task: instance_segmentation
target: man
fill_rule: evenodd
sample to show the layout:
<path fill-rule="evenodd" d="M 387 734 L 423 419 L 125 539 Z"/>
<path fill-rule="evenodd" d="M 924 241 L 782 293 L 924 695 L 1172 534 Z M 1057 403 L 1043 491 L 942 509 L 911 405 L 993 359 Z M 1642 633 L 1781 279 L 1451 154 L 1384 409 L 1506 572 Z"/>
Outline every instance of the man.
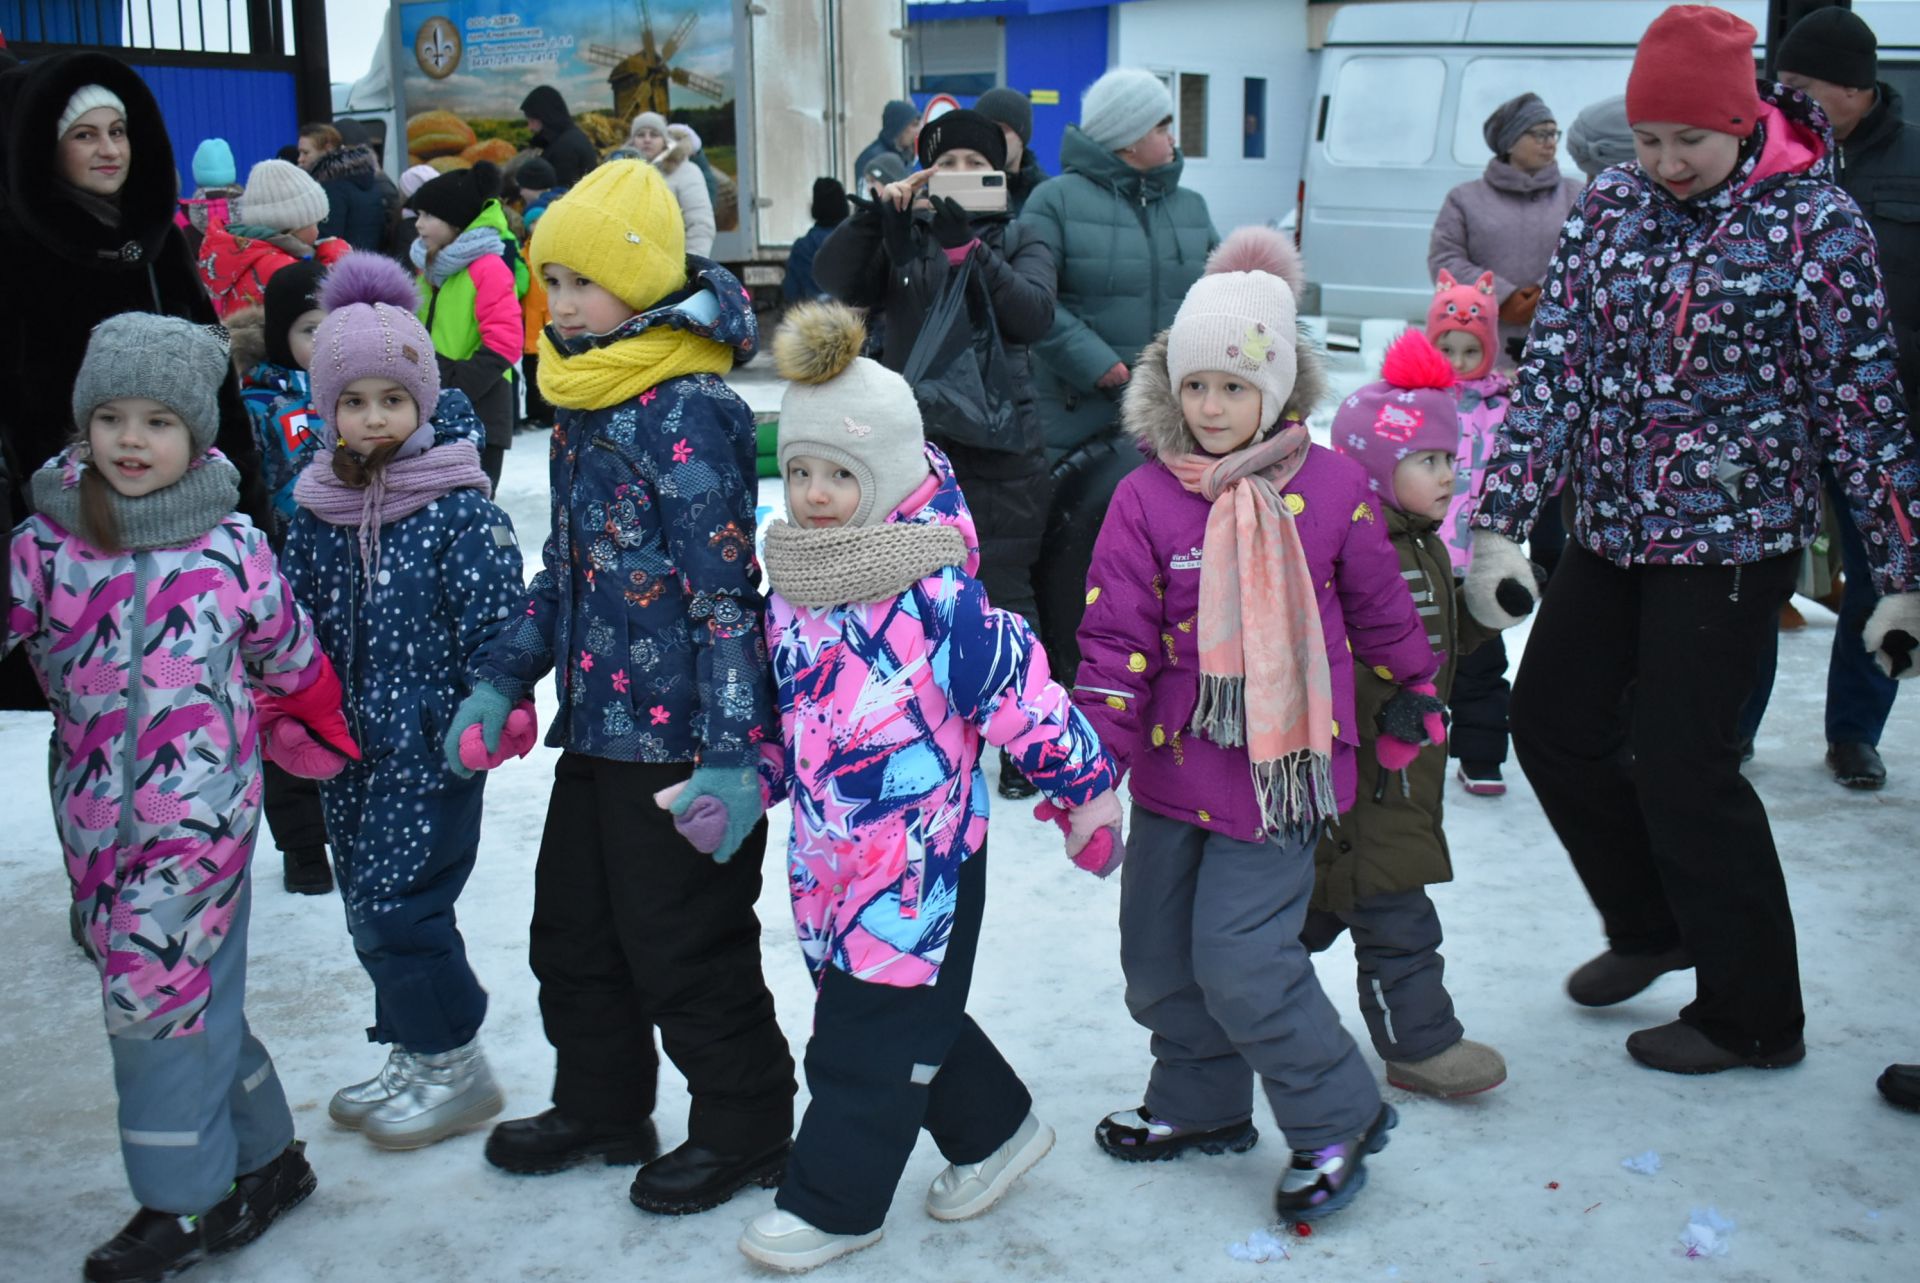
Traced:
<path fill-rule="evenodd" d="M 919 120 L 919 112 L 910 101 L 894 100 L 885 104 L 881 129 L 877 138 L 865 148 L 856 160 L 854 190 L 864 193 L 870 185 L 871 172 L 876 164 L 891 156 L 898 162 L 902 178 L 913 161 L 913 144 Z M 896 181 L 889 177 L 883 181 Z"/>
<path fill-rule="evenodd" d="M 1025 95 L 1011 88 L 997 87 L 979 96 L 973 108 L 976 112 L 999 125 L 1006 140 L 1007 152 L 1004 171 L 1008 176 L 1010 213 L 1017 218 L 1031 192 L 1049 177 L 1030 150 L 1033 122 L 1031 102 Z"/>
<path fill-rule="evenodd" d="M 1903 121 L 1901 96 L 1877 77 L 1877 44 L 1871 28 L 1850 10 L 1831 8 L 1812 12 L 1789 31 L 1776 55 L 1780 81 L 1814 99 L 1828 116 L 1838 148 L 1838 181 L 1866 214 L 1880 248 L 1878 257 L 1898 346 L 1899 375 L 1909 398 L 1920 392 L 1920 228 L 1920 133 Z M 1860 632 L 1874 602 L 1862 544 L 1847 508 L 1829 485 L 1829 497 L 1841 531 L 1846 587 L 1830 663 L 1826 718 L 1829 764 L 1843 786 L 1877 790 L 1887 778 L 1876 746 L 1894 700 L 1896 683 L 1882 674 L 1868 656 Z"/>

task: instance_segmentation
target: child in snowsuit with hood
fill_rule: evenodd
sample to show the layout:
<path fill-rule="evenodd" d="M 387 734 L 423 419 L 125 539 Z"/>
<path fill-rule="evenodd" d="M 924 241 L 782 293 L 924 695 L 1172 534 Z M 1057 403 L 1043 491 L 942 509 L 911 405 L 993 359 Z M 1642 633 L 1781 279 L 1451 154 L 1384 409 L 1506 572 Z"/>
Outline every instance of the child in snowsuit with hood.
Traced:
<path fill-rule="evenodd" d="M 1068 819 L 1069 849 L 1103 875 L 1118 861 L 1116 768 L 1063 688 L 1051 680 L 1043 650 L 1023 618 L 993 607 L 977 579 L 978 543 L 964 497 L 942 452 L 925 441 L 915 394 L 895 372 L 858 354 L 866 336 L 857 314 L 841 304 L 799 304 L 774 340 L 779 373 L 792 381 L 781 403 L 779 453 L 791 517 L 767 530 L 768 626 L 794 821 L 787 866 L 796 928 L 819 993 L 805 1063 L 812 1097 L 772 1210 L 753 1220 L 739 1242 L 746 1256 L 784 1270 L 807 1269 L 876 1242 L 901 1173 L 923 1126 L 951 1162 L 925 1197 L 929 1215 L 953 1222 L 983 1213 L 1053 1145 L 1054 1131 L 1034 1115 L 1028 1090 L 965 1010 L 983 913 L 989 793 L 979 759 L 984 742 L 1003 746 Z"/>
<path fill-rule="evenodd" d="M 1455 454 L 1455 493 L 1439 529 L 1456 577 L 1464 578 L 1472 556 L 1470 522 L 1487 462 L 1491 458 L 1510 403 L 1510 380 L 1497 369 L 1498 310 L 1493 273 L 1487 272 L 1471 283 L 1458 282 L 1443 268 L 1427 313 L 1425 336 L 1446 357 L 1457 378 L 1453 386 L 1459 431 Z M 1449 755 L 1459 762 L 1458 779 L 1471 795 L 1491 797 L 1504 795 L 1506 787 L 1501 770 L 1509 748 L 1507 652 L 1499 633 L 1480 633 L 1482 644 L 1456 655 L 1452 693 Z"/>
<path fill-rule="evenodd" d="M 329 214 L 328 194 L 300 167 L 277 159 L 256 163 L 229 222 L 209 225 L 195 255 L 201 278 L 222 318 L 246 306 L 263 303 L 266 286 L 276 273 L 299 262 L 316 258 L 324 267 L 344 256 L 352 247 L 341 238 L 320 238 L 319 225 Z"/>
<path fill-rule="evenodd" d="M 455 389 L 443 390 L 407 272 L 385 256 L 361 251 L 341 261 L 322 284 L 323 320 L 313 345 L 313 393 L 330 426 L 329 439 L 294 487 L 300 507 L 286 551 L 287 578 L 311 609 L 324 647 L 340 657 L 348 717 L 363 747 L 361 762 L 315 761 L 353 946 L 374 985 L 376 1010 L 368 1038 L 392 1048 L 378 1075 L 335 1092 L 328 1114 L 384 1149 L 411 1149 L 432 1143 L 498 1114 L 504 1102 L 477 1041 L 487 999 L 467 960 L 453 908 L 477 857 L 484 777 L 443 760 L 440 740 L 473 683 L 473 662 L 524 599 L 521 558 L 509 518 L 493 504 L 478 453 L 481 431 L 468 399 Z"/>
<path fill-rule="evenodd" d="M 315 1188 L 279 1079 L 243 1014 L 252 850 L 261 798 L 254 683 L 277 694 L 281 712 L 346 754 L 355 751 L 339 712 L 340 688 L 262 533 L 237 512 L 239 474 L 213 446 L 228 355 L 217 331 L 180 319 L 128 312 L 96 327 L 71 396 L 77 441 L 32 477 L 35 512 L 12 536 L 5 647 L 22 644 L 55 713 L 52 795 L 73 898 L 82 910 L 86 946 L 98 965 L 116 1086 L 122 1152 L 140 1212 L 86 1261 L 85 1277 L 98 1283 L 153 1278 L 249 1241 Z"/>
<path fill-rule="evenodd" d="M 317 297 L 325 267 L 315 259 L 281 268 L 267 283 L 265 305 L 250 305 L 229 315 L 225 320 L 231 339 L 232 361 L 249 416 L 270 502 L 269 539 L 277 554 L 282 552 L 296 508 L 293 496 L 294 482 L 316 452 L 327 426 L 312 410 L 308 370 L 314 334 L 323 316 Z M 333 879 L 327 856 L 325 827 L 318 788 L 312 780 L 292 776 L 270 760 L 265 767 L 265 807 L 268 824 L 282 855 L 283 887 L 292 893 L 318 895 L 332 891 Z"/>
<path fill-rule="evenodd" d="M 411 264 L 420 277 L 420 314 L 440 358 L 440 383 L 464 392 L 486 428 L 482 465 L 493 488 L 498 489 L 505 450 L 511 447 L 516 414 L 515 367 L 520 355 L 523 320 L 519 298 L 526 292 L 526 269 L 497 195 L 501 175 L 495 167 L 483 161 L 470 169 L 450 171 L 422 185 L 410 198 L 418 234 L 409 251 Z"/>
<path fill-rule="evenodd" d="M 1355 711 L 1362 757 L 1379 768 L 1372 780 L 1363 777 L 1356 804 L 1318 841 L 1316 886 L 1302 941 L 1318 953 L 1350 928 L 1354 935 L 1360 1007 L 1392 1086 L 1447 1098 L 1489 1090 L 1505 1080 L 1505 1062 L 1494 1048 L 1465 1038 L 1445 987 L 1439 916 L 1423 887 L 1453 878 L 1442 822 L 1447 755 L 1438 745 L 1408 753 L 1385 716 L 1401 686 L 1372 670 L 1355 673 Z M 1445 700 L 1460 658 L 1493 634 L 1459 607 L 1451 558 L 1438 528 L 1455 498 L 1455 450 L 1461 443 L 1455 376 L 1447 358 L 1419 333 L 1406 333 L 1389 349 L 1380 379 L 1343 400 L 1332 423 L 1333 448 L 1363 466 L 1424 626 L 1426 642 L 1442 659 L 1432 683 L 1412 688 Z"/>
<path fill-rule="evenodd" d="M 1242 1152 L 1256 1142 L 1250 1091 L 1257 1076 L 1294 1154 L 1274 1197 L 1282 1219 L 1306 1220 L 1344 1206 L 1364 1182 L 1364 1156 L 1384 1146 L 1397 1119 L 1319 985 L 1300 937 L 1314 880 L 1313 852 L 1322 828 L 1356 796 L 1355 664 L 1407 686 L 1392 702 L 1419 733 L 1438 731 L 1439 701 L 1412 691 L 1438 668 L 1361 467 L 1309 442 L 1304 419 L 1325 386 L 1312 346 L 1297 340 L 1298 259 L 1285 236 L 1249 227 L 1222 243 L 1167 330 L 1144 350 L 1123 400 L 1123 423 L 1153 457 L 1121 482 L 1098 537 L 1088 580 L 1075 699 L 1131 778 L 1133 811 L 1122 884 L 1121 951 L 1130 1014 L 1153 1033 L 1154 1066 L 1143 1106 L 1110 1114 L 1096 1129 L 1096 1141 L 1117 1159 L 1163 1159 L 1190 1149 Z"/>
<path fill-rule="evenodd" d="M 475 725 L 493 748 L 512 706 L 556 669 L 559 705 L 547 742 L 561 749 L 536 875 L 530 951 L 547 1035 L 559 1058 L 549 1112 L 496 1126 L 486 1150 L 490 1162 L 517 1173 L 553 1172 L 589 1158 L 645 1162 L 629 1194 L 638 1207 L 663 1214 L 702 1211 L 783 1172 L 792 1124 L 793 1068 L 760 967 L 756 905 L 765 837 L 756 772 L 763 740 L 776 733 L 755 553 L 755 433 L 750 409 L 720 378 L 758 339 L 749 294 L 725 268 L 684 255 L 678 206 L 656 169 L 639 161 L 604 164 L 546 212 L 531 249 L 553 316 L 540 344 L 541 391 L 559 410 L 551 454 L 552 529 L 524 604 L 475 663 L 476 684 L 449 728 L 449 754 Z M 693 1096 L 686 1143 L 656 1159 L 654 1025 Z M 710 856 L 681 837 L 652 795 L 681 782 L 685 804 L 719 798 L 729 816 Z"/>

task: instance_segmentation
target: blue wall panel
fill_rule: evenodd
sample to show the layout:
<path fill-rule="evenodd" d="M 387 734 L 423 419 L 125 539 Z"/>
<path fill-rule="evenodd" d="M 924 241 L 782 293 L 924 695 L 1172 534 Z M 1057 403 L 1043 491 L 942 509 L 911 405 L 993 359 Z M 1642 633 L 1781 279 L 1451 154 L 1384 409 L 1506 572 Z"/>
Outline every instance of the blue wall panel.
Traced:
<path fill-rule="evenodd" d="M 84 0 L 80 3 L 59 2 L 47 3 L 42 0 L 0 0 L 0 31 L 13 43 L 83 44 L 112 46 L 120 44 L 122 27 L 121 0 Z"/>
<path fill-rule="evenodd" d="M 1030 94 L 1036 89 L 1057 91 L 1059 105 L 1035 105 L 1032 148 L 1043 168 L 1050 174 L 1059 173 L 1059 147 L 1066 125 L 1078 121 L 1080 97 L 1088 86 L 1108 69 L 1108 40 L 1110 16 L 1107 8 L 1092 8 L 1037 16 L 1009 17 L 1006 21 L 1006 63 L 1008 84 Z"/>
<path fill-rule="evenodd" d="M 133 65 L 153 92 L 165 117 L 184 196 L 192 193 L 191 160 L 197 145 L 207 137 L 223 137 L 233 150 L 239 182 L 244 182 L 252 164 L 275 156 L 281 147 L 298 143 L 297 86 L 291 72 Z"/>

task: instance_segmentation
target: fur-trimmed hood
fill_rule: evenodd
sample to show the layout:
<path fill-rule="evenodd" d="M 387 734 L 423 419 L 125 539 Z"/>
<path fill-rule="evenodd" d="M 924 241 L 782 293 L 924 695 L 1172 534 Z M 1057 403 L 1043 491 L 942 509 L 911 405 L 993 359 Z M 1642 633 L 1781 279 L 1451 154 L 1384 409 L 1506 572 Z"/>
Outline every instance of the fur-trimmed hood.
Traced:
<path fill-rule="evenodd" d="M 700 140 L 690 127 L 680 124 L 670 124 L 667 130 L 668 148 L 652 162 L 665 174 L 671 174 L 691 159 L 701 146 Z"/>
<path fill-rule="evenodd" d="M 158 105 L 144 81 L 126 64 L 103 53 L 77 52 L 40 57 L 6 75 L 0 110 L 6 136 L 4 166 L 7 219 L 41 246 L 71 261 L 143 272 L 172 230 L 179 182 L 171 146 Z M 120 227 L 109 228 L 65 195 L 54 177 L 59 118 L 74 92 L 91 83 L 110 89 L 124 105 L 133 158 L 129 175 L 118 197 Z M 31 247 L 14 246 L 16 252 L 32 252 Z"/>
<path fill-rule="evenodd" d="M 254 368 L 266 360 L 265 310 L 263 305 L 255 304 L 243 307 L 229 314 L 222 322 L 229 334 L 231 361 L 237 375 L 244 380 Z"/>
<path fill-rule="evenodd" d="M 1121 420 L 1124 429 L 1152 454 L 1197 452 L 1201 447 L 1186 426 L 1176 390 L 1172 387 L 1167 362 L 1169 330 L 1163 330 L 1143 349 L 1133 369 L 1122 401 Z M 1302 329 L 1296 342 L 1297 370 L 1293 391 L 1281 411 L 1280 421 L 1295 417 L 1303 422 L 1325 397 L 1329 388 L 1323 352 L 1310 336 Z"/>
<path fill-rule="evenodd" d="M 375 187 L 377 182 L 378 160 L 370 144 L 344 146 L 324 154 L 315 161 L 310 174 L 315 181 L 323 184 L 333 181 L 344 181 L 364 189 Z"/>

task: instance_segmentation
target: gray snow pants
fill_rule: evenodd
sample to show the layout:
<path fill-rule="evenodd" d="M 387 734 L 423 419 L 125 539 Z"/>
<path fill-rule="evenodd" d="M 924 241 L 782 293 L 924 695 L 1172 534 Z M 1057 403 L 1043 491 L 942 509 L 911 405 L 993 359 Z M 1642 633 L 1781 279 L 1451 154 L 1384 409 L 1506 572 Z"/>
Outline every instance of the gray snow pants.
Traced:
<path fill-rule="evenodd" d="M 237 1176 L 258 1170 L 276 1158 L 294 1138 L 294 1124 L 271 1058 L 249 1029 L 243 1010 L 252 875 L 244 875 L 232 927 L 207 964 L 210 993 L 200 1034 L 160 1039 L 133 1037 L 110 1037 L 123 1156 L 133 1194 L 143 1206 L 173 1214 L 198 1215 L 224 1199 Z"/>
<path fill-rule="evenodd" d="M 1382 1103 L 1374 1077 L 1322 990 L 1301 937 L 1315 876 L 1313 855 L 1318 832 L 1245 843 L 1134 805 L 1122 872 L 1121 953 L 1130 1015 L 1152 1033 L 1153 1068 L 1144 1104 L 1154 1116 L 1190 1129 L 1215 1129 L 1251 1118 L 1253 1077 L 1260 1077 L 1277 1123 L 1293 1149 L 1311 1149 L 1351 1138 L 1371 1124 Z"/>
<path fill-rule="evenodd" d="M 1350 911 L 1310 911 L 1301 940 L 1312 953 L 1322 952 L 1345 930 L 1352 929 L 1355 948 L 1359 1002 L 1376 1050 L 1383 1059 L 1403 1063 L 1426 1059 L 1456 1044 L 1464 1033 L 1444 984 L 1444 959 L 1438 950 L 1443 938 L 1437 911 L 1423 889 L 1363 897 Z"/>

